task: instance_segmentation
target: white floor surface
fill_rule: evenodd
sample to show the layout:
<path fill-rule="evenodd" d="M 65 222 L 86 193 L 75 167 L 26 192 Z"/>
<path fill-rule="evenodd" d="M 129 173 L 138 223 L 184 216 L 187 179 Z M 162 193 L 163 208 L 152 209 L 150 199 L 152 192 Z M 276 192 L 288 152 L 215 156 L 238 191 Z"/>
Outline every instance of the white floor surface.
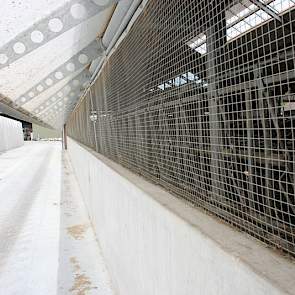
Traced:
<path fill-rule="evenodd" d="M 67 294 L 80 295 L 113 295 L 110 279 L 101 254 L 100 249 L 90 223 L 76 180 L 66 154 L 62 152 L 60 142 L 30 142 L 19 148 L 0 154 L 0 197 L 1 201 L 0 212 L 0 295 L 20 294 L 25 295 L 63 295 Z"/>

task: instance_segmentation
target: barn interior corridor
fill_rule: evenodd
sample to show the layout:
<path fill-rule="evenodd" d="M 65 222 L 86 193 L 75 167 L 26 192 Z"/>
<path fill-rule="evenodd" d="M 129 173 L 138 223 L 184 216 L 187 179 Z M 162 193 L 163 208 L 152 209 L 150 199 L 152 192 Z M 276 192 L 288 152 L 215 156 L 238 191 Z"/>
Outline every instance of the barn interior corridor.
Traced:
<path fill-rule="evenodd" d="M 295 295 L 295 0 L 4 0 L 0 2 L 0 295 Z"/>
<path fill-rule="evenodd" d="M 110 279 L 103 259 L 78 186 L 66 153 L 62 149 L 60 142 L 27 142 L 24 146 L 0 154 L 0 195 L 1 199 L 0 216 L 0 289 L 7 294 L 41 295 L 64 294 L 90 294 L 109 295 L 113 294 Z"/>

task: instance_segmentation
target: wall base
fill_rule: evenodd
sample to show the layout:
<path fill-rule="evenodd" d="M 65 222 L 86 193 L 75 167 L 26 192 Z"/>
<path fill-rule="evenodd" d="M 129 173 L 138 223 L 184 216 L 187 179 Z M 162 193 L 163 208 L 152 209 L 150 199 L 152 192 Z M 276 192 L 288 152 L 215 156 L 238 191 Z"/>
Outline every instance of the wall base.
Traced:
<path fill-rule="evenodd" d="M 236 294 L 254 295 L 271 294 L 295 294 L 295 265 L 290 261 L 278 255 L 247 235 L 239 232 L 194 208 L 171 195 L 160 187 L 152 184 L 119 165 L 92 151 L 68 138 L 68 151 L 92 221 L 115 285 L 120 295 L 172 295 L 219 294 L 223 295 Z"/>

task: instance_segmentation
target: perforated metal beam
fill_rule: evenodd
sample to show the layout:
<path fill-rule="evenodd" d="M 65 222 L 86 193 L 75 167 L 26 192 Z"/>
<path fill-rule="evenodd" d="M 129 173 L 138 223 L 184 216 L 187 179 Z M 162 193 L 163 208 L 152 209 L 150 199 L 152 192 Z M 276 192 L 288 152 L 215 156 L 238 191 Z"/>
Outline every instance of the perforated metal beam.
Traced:
<path fill-rule="evenodd" d="M 62 114 L 63 110 L 59 110 L 55 113 L 53 113 L 49 116 L 45 118 L 44 117 L 44 121 L 48 121 L 52 123 L 55 122 L 57 122 L 59 119 L 60 121 L 64 119 L 64 115 L 63 112 Z"/>
<path fill-rule="evenodd" d="M 43 120 L 49 124 L 57 124 L 59 122 L 63 122 L 64 124 L 64 117 L 63 110 L 59 110 L 55 113 L 52 113 L 51 115 L 47 117 L 42 119 Z"/>
<path fill-rule="evenodd" d="M 59 109 L 64 107 L 64 105 L 69 103 L 70 100 L 76 97 L 81 93 L 80 89 L 76 89 L 76 90 L 70 92 L 67 96 L 57 99 L 55 97 L 53 98 L 57 100 L 52 101 L 51 105 L 44 108 L 39 108 L 39 110 L 33 114 L 35 115 L 39 118 L 44 118 L 48 116 L 53 112 Z"/>
<path fill-rule="evenodd" d="M 118 2 L 120 0 L 110 0 L 104 5 L 98 5 L 90 0 L 74 0 L 69 2 L 59 9 L 53 12 L 52 14 L 36 23 L 32 26 L 16 36 L 16 37 L 3 46 L 0 50 L 0 69 L 5 67 L 11 64 L 15 61 L 31 52 L 67 31 L 102 11 L 111 5 Z"/>
<path fill-rule="evenodd" d="M 82 94 L 83 93 L 83 89 L 81 88 L 79 88 L 71 92 L 65 97 L 69 99 L 60 98 L 53 103 L 50 107 L 46 109 L 40 110 L 40 113 L 38 113 L 37 117 L 40 117 L 44 118 L 50 116 L 50 115 L 58 110 L 64 109 L 62 110 L 68 109 L 70 105 L 75 104 L 79 98 Z"/>
<path fill-rule="evenodd" d="M 58 105 L 58 102 L 55 103 L 54 108 L 52 108 L 47 112 L 49 113 L 45 113 L 43 117 L 41 114 L 40 119 L 41 119 L 45 121 L 53 122 L 54 121 L 61 120 L 65 121 L 65 119 L 68 115 L 70 111 L 75 105 L 78 102 L 79 98 L 82 94 L 82 92 L 78 93 L 76 93 L 75 98 L 74 100 L 68 101 L 61 105 Z M 58 117 L 59 115 L 59 119 Z"/>
<path fill-rule="evenodd" d="M 73 72 L 83 68 L 90 62 L 100 56 L 104 54 L 104 50 L 102 45 L 101 40 L 95 40 L 68 60 L 63 64 L 57 68 L 51 73 L 30 89 L 25 93 L 15 100 L 15 106 L 18 107 L 22 106 L 33 99 L 38 95 L 54 85 L 60 81 L 64 78 L 72 74 Z"/>
<path fill-rule="evenodd" d="M 83 84 L 90 80 L 91 75 L 87 69 L 83 70 L 80 74 L 76 76 L 65 86 L 61 89 L 56 92 L 50 97 L 45 101 L 38 105 L 32 112 L 34 114 L 38 114 L 45 111 L 47 109 L 57 102 L 62 101 L 67 101 L 71 99 L 71 97 L 74 97 L 74 95 L 78 90 L 80 93 L 80 88 L 82 88 Z"/>

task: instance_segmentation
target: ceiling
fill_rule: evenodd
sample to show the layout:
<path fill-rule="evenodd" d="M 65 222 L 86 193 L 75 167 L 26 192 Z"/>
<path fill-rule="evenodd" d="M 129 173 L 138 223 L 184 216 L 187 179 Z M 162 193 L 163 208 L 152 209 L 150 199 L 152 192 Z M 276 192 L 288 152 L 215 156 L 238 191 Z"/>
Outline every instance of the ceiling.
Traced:
<path fill-rule="evenodd" d="M 104 49 L 100 40 L 112 16 L 117 1 L 108 0 L 6 0 L 1 0 L 0 37 L 0 99 L 5 98 L 15 108 L 21 110 L 55 128 L 60 128 L 81 94 L 91 76 L 89 68 L 92 61 L 103 56 Z"/>

